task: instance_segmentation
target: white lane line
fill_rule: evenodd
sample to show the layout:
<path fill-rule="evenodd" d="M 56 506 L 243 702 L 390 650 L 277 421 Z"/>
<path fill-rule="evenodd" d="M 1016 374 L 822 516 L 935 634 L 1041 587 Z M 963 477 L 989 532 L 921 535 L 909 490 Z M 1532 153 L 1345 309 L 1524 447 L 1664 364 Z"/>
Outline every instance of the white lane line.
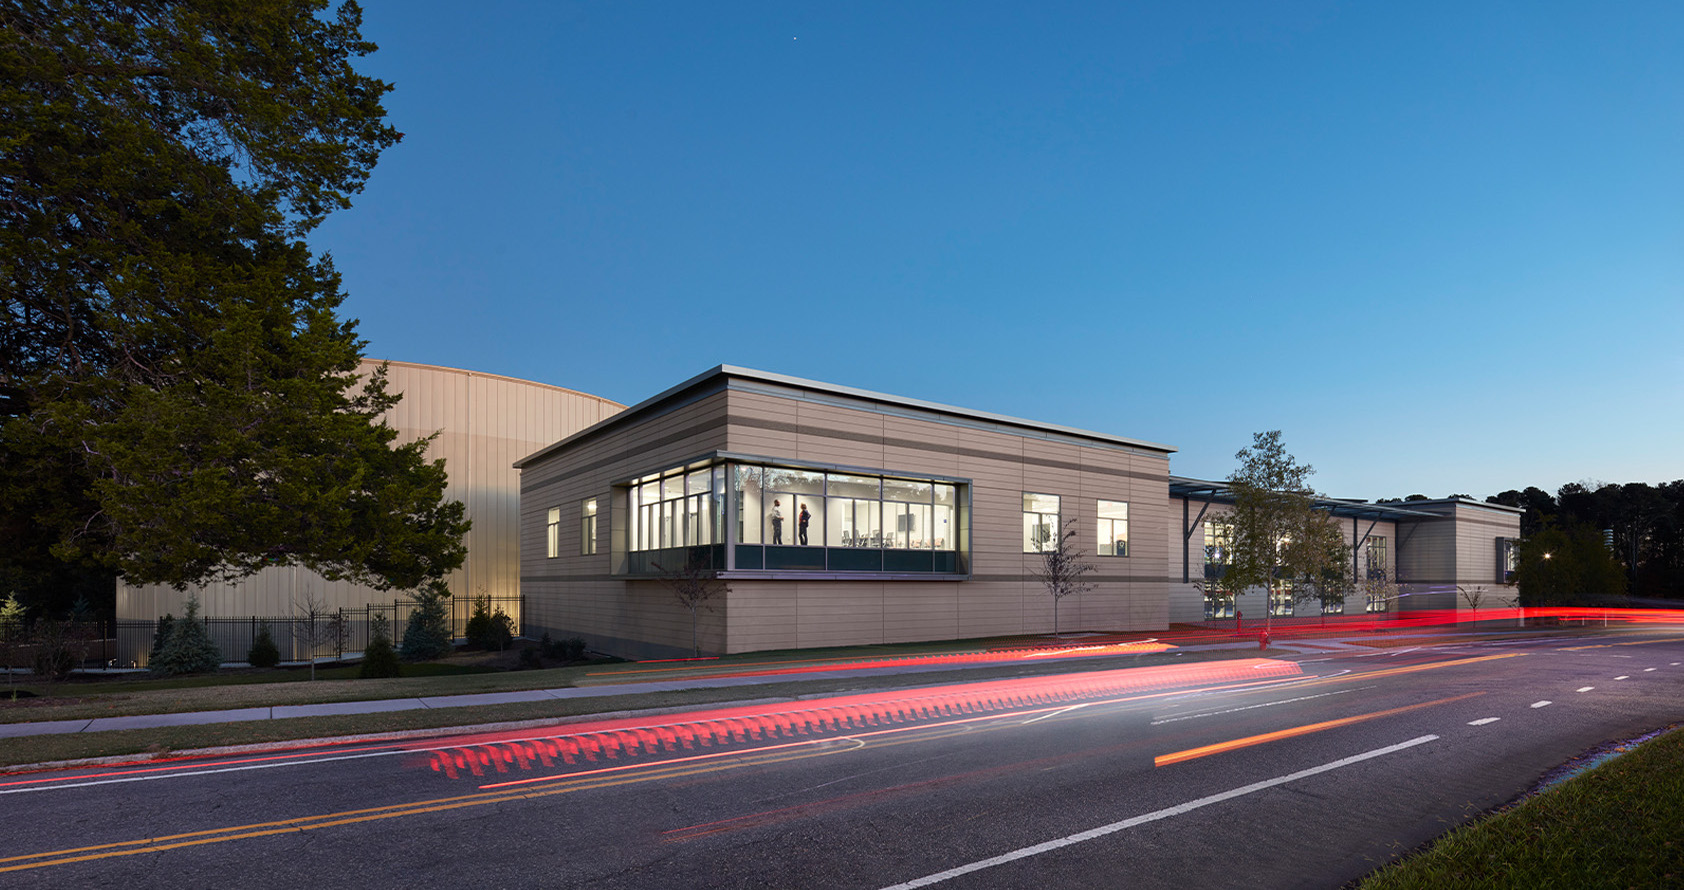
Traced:
<path fill-rule="evenodd" d="M 1355 690 L 1341 690 L 1279 701 L 1268 702 L 1213 712 L 1198 713 L 1164 718 L 1152 721 L 1150 725 L 1155 726 L 1178 721 L 1229 714 L 1253 709 L 1298 702 L 1374 688 L 1370 686 Z"/>
<path fill-rule="evenodd" d="M 1629 679 L 1629 675 L 1621 675 L 1614 678 L 1615 681 Z"/>
<path fill-rule="evenodd" d="M 1477 726 L 1486 725 L 1492 723 L 1497 722 L 1502 718 L 1494 717 L 1487 717 L 1469 721 L 1468 725 L 1473 726 Z"/>
<path fill-rule="evenodd" d="M 1594 690 L 1596 688 L 1593 686 L 1581 687 L 1575 691 L 1582 693 Z"/>
<path fill-rule="evenodd" d="M 1082 708 L 1087 707 L 1089 703 L 1082 703 L 1057 710 L 1023 722 L 1021 725 L 1028 725 L 1041 720 L 1061 715 Z"/>
<path fill-rule="evenodd" d="M 1438 736 L 1429 734 L 1408 741 L 1356 755 L 1308 769 L 1201 798 L 1185 803 L 1042 843 L 1030 846 L 888 887 L 882 890 L 910 890 L 935 884 L 957 877 L 1109 835 L 1136 826 L 1184 814 L 1203 807 L 1222 802 L 1403 750 L 1424 743 L 1437 740 Z"/>
<path fill-rule="evenodd" d="M 1530 705 L 1531 708 L 1536 709 L 1548 706 L 1553 703 L 1548 700 L 1541 700 Z"/>
<path fill-rule="evenodd" d="M 1644 672 L 1652 672 L 1658 669 L 1652 667 L 1644 669 Z"/>

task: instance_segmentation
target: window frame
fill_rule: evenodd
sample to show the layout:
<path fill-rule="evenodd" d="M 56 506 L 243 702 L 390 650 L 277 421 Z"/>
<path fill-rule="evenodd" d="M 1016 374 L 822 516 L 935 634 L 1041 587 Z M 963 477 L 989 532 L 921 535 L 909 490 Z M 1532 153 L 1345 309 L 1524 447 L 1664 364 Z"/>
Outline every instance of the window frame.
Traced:
<path fill-rule="evenodd" d="M 1096 531 L 1096 554 L 1101 557 L 1112 558 L 1127 558 L 1129 554 L 1128 514 L 1129 502 L 1098 499 L 1096 503 L 1096 516 L 1098 525 Z M 1107 504 L 1121 507 L 1122 517 L 1105 516 L 1103 512 Z M 1117 543 L 1121 544 L 1122 553 L 1116 553 L 1114 548 Z M 1109 543 L 1113 548 L 1112 552 L 1107 552 L 1106 547 Z M 1115 533 L 1120 525 L 1121 531 L 1120 536 Z"/>
<path fill-rule="evenodd" d="M 598 553 L 598 531 L 599 499 L 595 497 L 582 499 L 580 510 L 580 555 L 589 556 Z"/>
<path fill-rule="evenodd" d="M 1056 549 L 1059 537 L 1062 532 L 1062 499 L 1060 495 L 1042 492 L 1022 491 L 1023 536 L 1022 545 L 1024 554 L 1042 554 Z M 1032 498 L 1047 498 L 1052 500 L 1053 512 L 1032 509 Z M 1031 528 L 1050 529 L 1048 536 L 1036 547 L 1032 547 L 1031 542 L 1033 535 Z M 1045 520 L 1051 516 L 1050 524 Z M 1033 524 L 1030 517 L 1034 517 Z"/>

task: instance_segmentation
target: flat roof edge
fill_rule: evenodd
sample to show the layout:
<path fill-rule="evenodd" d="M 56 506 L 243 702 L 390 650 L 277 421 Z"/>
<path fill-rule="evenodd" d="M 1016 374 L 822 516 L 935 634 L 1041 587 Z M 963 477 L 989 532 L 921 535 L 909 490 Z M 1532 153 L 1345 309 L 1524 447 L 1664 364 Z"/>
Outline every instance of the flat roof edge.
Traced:
<path fill-rule="evenodd" d="M 659 404 L 716 380 L 723 380 L 728 387 L 730 379 L 754 381 L 888 405 L 971 419 L 1026 430 L 1036 430 L 1161 453 L 1166 456 L 1177 451 L 1174 447 L 1147 441 L 932 402 L 731 365 L 721 364 L 679 383 L 616 414 L 515 462 L 513 467 L 520 469 L 580 438 L 597 433 L 613 424 L 629 422 Z"/>

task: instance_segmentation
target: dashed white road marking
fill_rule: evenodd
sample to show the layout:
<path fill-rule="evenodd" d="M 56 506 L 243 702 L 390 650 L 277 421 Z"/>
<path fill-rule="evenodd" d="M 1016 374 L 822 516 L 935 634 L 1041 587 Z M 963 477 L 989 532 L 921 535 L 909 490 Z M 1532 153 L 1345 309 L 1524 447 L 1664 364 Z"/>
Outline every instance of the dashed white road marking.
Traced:
<path fill-rule="evenodd" d="M 1652 672 L 1658 669 L 1652 667 L 1644 669 L 1644 672 Z"/>
<path fill-rule="evenodd" d="M 1481 726 L 1499 721 L 1502 718 L 1494 717 L 1487 717 L 1469 721 L 1468 725 L 1473 726 Z"/>
<path fill-rule="evenodd" d="M 1530 705 L 1531 708 L 1536 709 L 1551 705 L 1553 703 L 1548 700 L 1541 700 Z"/>
<path fill-rule="evenodd" d="M 947 881 L 953 878 L 1102 837 L 1140 825 L 1185 814 L 1197 809 L 1410 748 L 1440 738 L 1429 734 L 1408 741 L 1345 758 L 1336 761 L 1205 797 L 1016 850 L 894 885 L 883 890 L 909 890 Z"/>
<path fill-rule="evenodd" d="M 1621 675 L 1614 678 L 1616 680 L 1622 680 L 1629 679 L 1629 675 Z"/>
<path fill-rule="evenodd" d="M 1575 691 L 1582 693 L 1594 690 L 1596 688 L 1593 686 L 1587 686 L 1579 688 Z"/>

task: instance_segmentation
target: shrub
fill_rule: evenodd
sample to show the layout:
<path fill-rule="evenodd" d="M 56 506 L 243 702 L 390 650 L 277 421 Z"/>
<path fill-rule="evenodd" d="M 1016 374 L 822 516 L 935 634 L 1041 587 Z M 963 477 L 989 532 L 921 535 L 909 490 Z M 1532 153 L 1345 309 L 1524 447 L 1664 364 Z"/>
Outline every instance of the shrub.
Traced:
<path fill-rule="evenodd" d="M 537 669 L 542 667 L 542 661 L 538 650 L 533 648 L 524 648 L 519 651 L 518 667 Z"/>
<path fill-rule="evenodd" d="M 280 661 L 280 652 L 272 636 L 269 625 L 266 621 L 259 623 L 247 659 L 248 663 L 254 667 L 265 668 L 272 668 L 278 665 Z"/>
<path fill-rule="evenodd" d="M 539 650 L 544 657 L 564 661 L 578 661 L 584 657 L 585 643 L 582 639 L 576 637 L 561 641 L 554 641 L 547 630 L 540 639 Z"/>
<path fill-rule="evenodd" d="M 433 580 L 426 583 L 411 595 L 417 604 L 409 616 L 399 653 L 403 660 L 411 661 L 437 659 L 454 651 L 454 639 L 444 601 L 451 595 L 447 585 L 442 580 Z"/>
<path fill-rule="evenodd" d="M 219 668 L 222 659 L 220 650 L 210 638 L 204 624 L 198 618 L 199 605 L 196 596 L 189 596 L 182 619 L 171 623 L 169 635 L 164 641 L 157 658 L 148 666 L 154 673 L 170 675 L 213 672 Z"/>
<path fill-rule="evenodd" d="M 69 640 L 70 622 L 47 619 L 36 621 L 35 646 L 32 663 L 34 674 L 41 679 L 52 681 L 65 678 L 78 663 L 72 651 Z"/>
<path fill-rule="evenodd" d="M 369 640 L 364 652 L 363 660 L 359 672 L 359 678 L 378 678 L 397 677 L 401 675 L 401 667 L 398 656 L 393 647 L 390 637 L 390 620 L 383 614 L 376 614 L 370 622 Z"/>
<path fill-rule="evenodd" d="M 513 637 L 513 620 L 500 608 L 492 609 L 489 595 L 481 593 L 474 597 L 470 617 L 466 624 L 465 635 L 470 644 L 482 649 L 501 651 L 507 648 Z"/>

